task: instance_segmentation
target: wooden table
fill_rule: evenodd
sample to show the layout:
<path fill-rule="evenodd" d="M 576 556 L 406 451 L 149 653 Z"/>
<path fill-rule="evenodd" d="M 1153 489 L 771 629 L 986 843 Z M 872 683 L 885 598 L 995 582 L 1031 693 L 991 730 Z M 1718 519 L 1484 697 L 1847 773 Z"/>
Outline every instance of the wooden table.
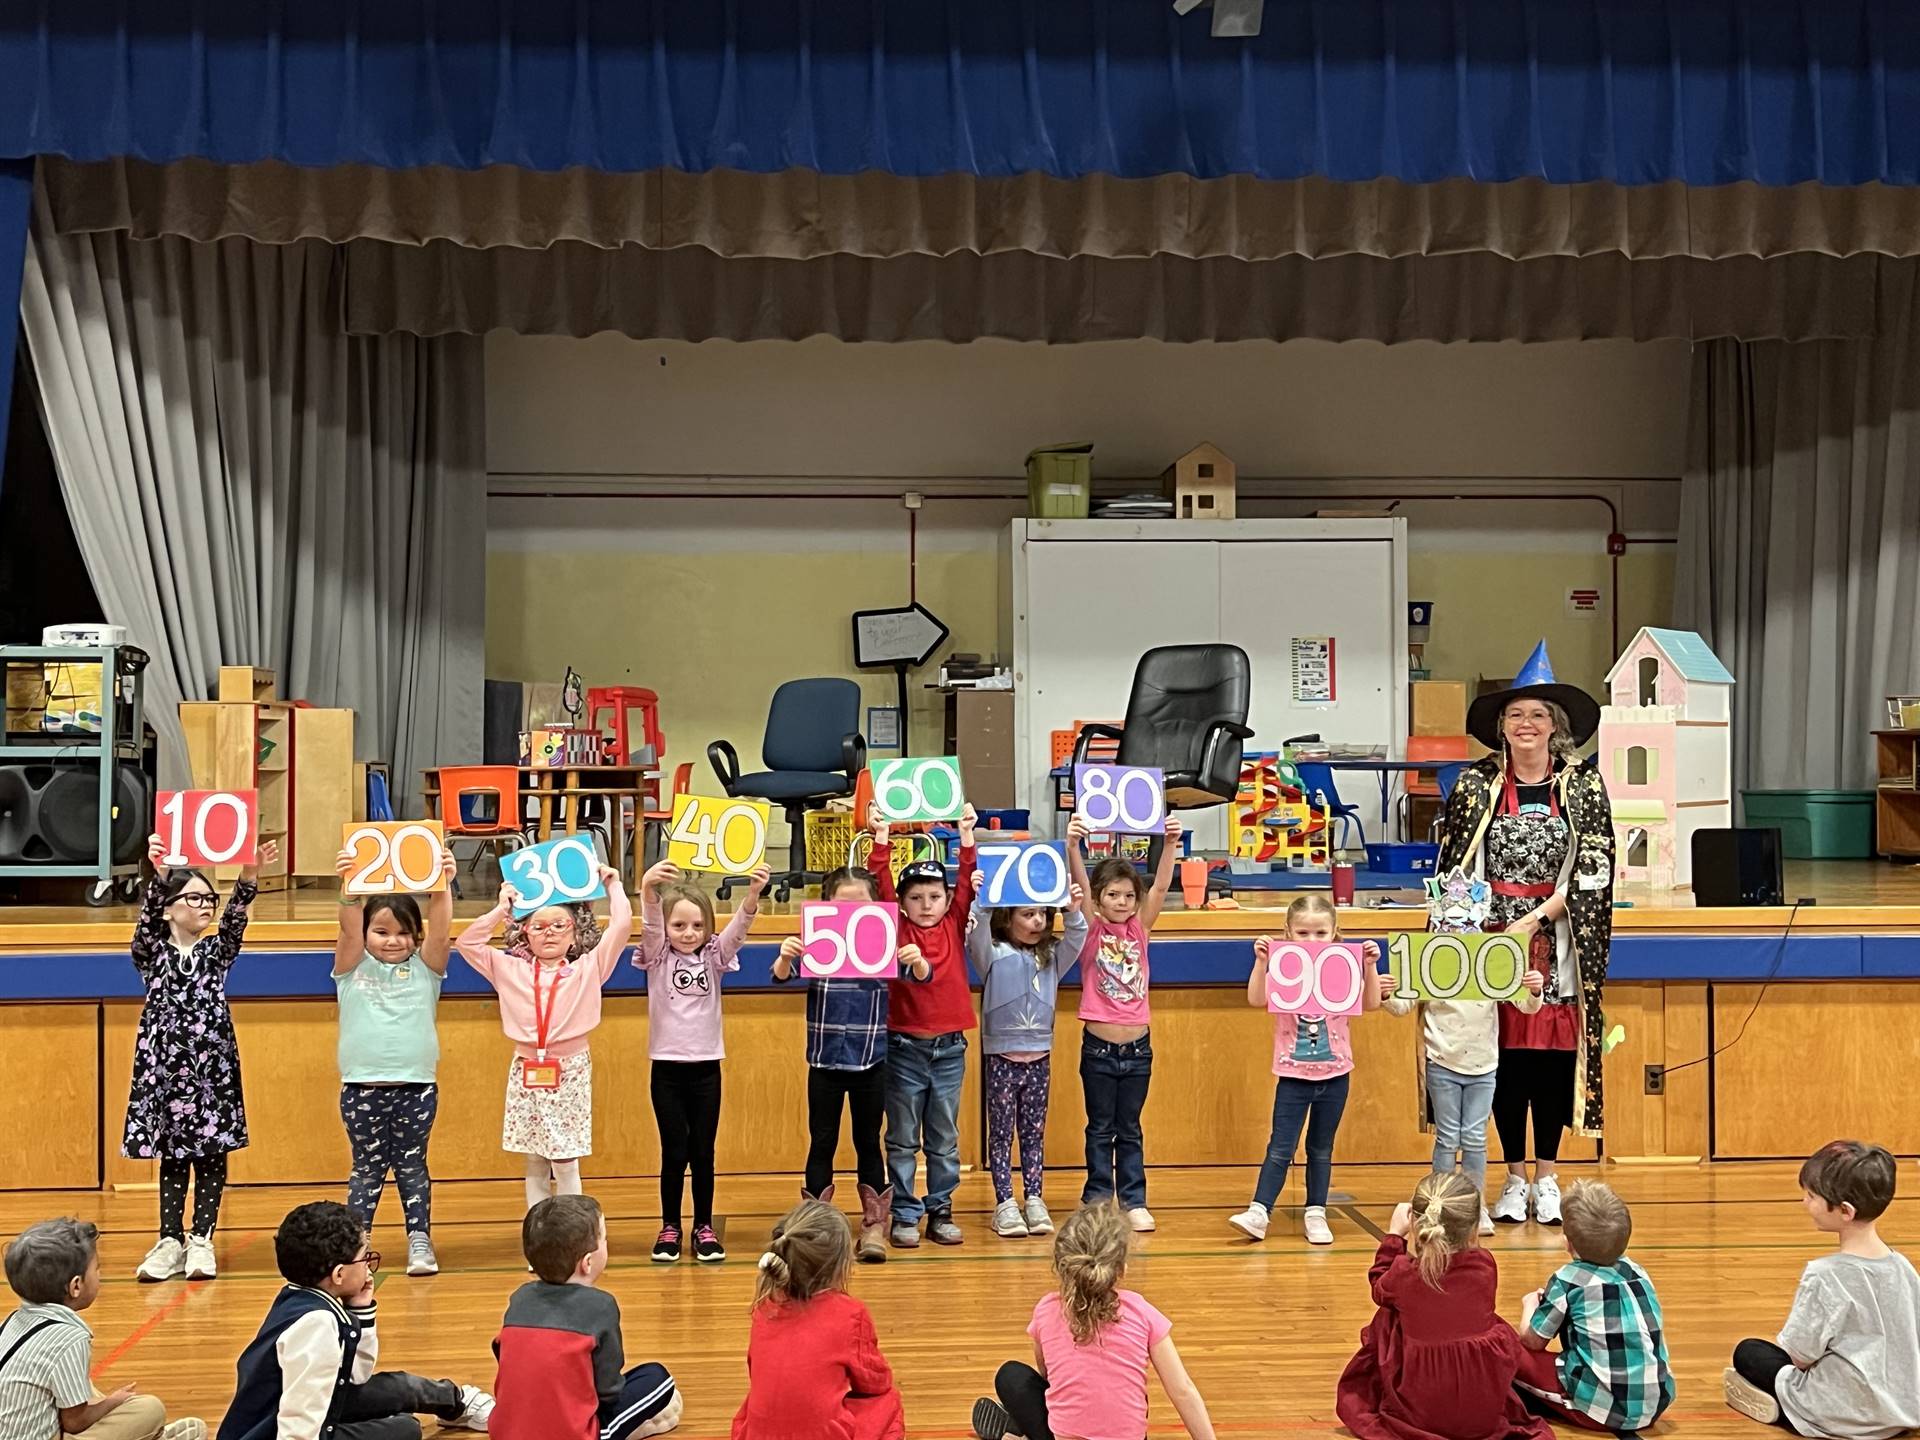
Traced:
<path fill-rule="evenodd" d="M 652 767 L 628 765 L 515 766 L 521 778 L 516 807 L 523 820 L 521 828 L 533 834 L 537 844 L 553 837 L 557 810 L 562 834 L 573 834 L 582 829 L 583 801 L 596 798 L 607 799 L 615 821 L 609 827 L 609 839 L 613 849 L 612 865 L 625 876 L 628 845 L 625 825 L 619 821 L 621 800 L 632 799 L 636 826 L 650 792 L 656 793 L 662 772 Z M 422 769 L 422 796 L 428 818 L 442 819 L 438 768 Z M 527 800 L 535 801 L 535 818 L 530 825 L 524 821 Z"/>

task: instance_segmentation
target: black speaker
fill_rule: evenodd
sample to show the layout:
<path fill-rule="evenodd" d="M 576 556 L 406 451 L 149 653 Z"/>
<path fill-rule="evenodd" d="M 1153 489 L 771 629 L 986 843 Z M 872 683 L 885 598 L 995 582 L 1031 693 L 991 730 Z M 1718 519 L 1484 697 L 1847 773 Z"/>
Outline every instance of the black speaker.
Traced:
<path fill-rule="evenodd" d="M 0 762 L 0 864 L 97 864 L 99 784 L 97 760 L 61 761 L 51 757 L 47 760 Z M 155 796 L 151 781 L 137 764 L 125 760 L 117 765 L 114 779 L 111 864 L 135 863 L 144 851 L 143 842 L 152 825 Z"/>
<path fill-rule="evenodd" d="M 1697 830 L 1692 837 L 1692 885 L 1696 906 L 1778 906 L 1784 904 L 1781 834 L 1778 828 L 1721 828 Z"/>

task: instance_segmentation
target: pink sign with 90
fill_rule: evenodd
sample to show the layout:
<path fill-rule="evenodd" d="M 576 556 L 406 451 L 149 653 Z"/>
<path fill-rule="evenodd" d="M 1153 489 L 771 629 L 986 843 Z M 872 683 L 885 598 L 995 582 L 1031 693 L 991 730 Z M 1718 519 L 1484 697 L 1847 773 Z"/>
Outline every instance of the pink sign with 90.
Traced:
<path fill-rule="evenodd" d="M 1363 1009 L 1365 988 L 1371 982 L 1370 967 L 1365 958 L 1364 941 L 1303 942 L 1277 937 L 1269 942 L 1266 987 L 1268 1012 L 1350 1016 Z"/>

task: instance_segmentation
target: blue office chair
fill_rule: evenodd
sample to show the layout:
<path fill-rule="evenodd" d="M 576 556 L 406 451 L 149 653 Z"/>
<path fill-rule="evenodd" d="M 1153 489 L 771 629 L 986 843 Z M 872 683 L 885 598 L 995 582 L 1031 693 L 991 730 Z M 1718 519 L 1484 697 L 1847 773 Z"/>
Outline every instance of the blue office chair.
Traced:
<path fill-rule="evenodd" d="M 843 678 L 816 678 L 788 681 L 779 686 L 772 699 L 762 747 L 764 771 L 742 775 L 735 747 L 723 739 L 708 744 L 707 755 L 726 795 L 763 799 L 783 807 L 791 832 L 790 869 L 772 876 L 775 900 L 788 900 L 792 889 L 820 883 L 825 874 L 807 870 L 803 815 L 836 797 L 851 796 L 866 763 L 866 742 L 859 732 L 861 693 L 857 683 Z M 727 877 L 716 890 L 722 900 L 741 877 Z"/>
<path fill-rule="evenodd" d="M 1357 807 L 1343 802 L 1339 794 L 1332 768 L 1323 762 L 1297 761 L 1294 766 L 1300 777 L 1306 798 L 1311 802 L 1317 791 L 1326 804 L 1330 823 L 1336 819 L 1342 822 L 1341 834 L 1343 842 L 1338 848 L 1349 851 L 1352 847 L 1344 843 L 1353 830 L 1358 830 L 1362 849 L 1367 844 L 1364 826 L 1360 819 Z"/>

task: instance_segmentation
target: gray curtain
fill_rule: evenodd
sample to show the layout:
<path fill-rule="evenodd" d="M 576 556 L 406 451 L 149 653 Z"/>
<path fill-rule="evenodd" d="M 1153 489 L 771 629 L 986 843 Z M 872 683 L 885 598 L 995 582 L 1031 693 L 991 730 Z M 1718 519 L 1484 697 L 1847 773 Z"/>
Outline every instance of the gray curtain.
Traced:
<path fill-rule="evenodd" d="M 1905 270 L 1882 295 L 1879 334 L 1873 339 L 1795 343 L 1715 341 L 1694 351 L 1688 463 L 1683 483 L 1675 594 L 1676 624 L 1704 635 L 1734 674 L 1735 788 L 1869 788 L 1875 778 L 1871 730 L 1884 725 L 1884 696 L 1920 692 L 1920 290 Z"/>
<path fill-rule="evenodd" d="M 483 355 L 479 338 L 350 337 L 338 332 L 331 247 L 315 240 L 278 248 L 235 238 L 211 244 L 52 232 L 44 194 L 37 196 L 21 305 L 58 474 L 87 569 L 108 617 L 150 654 L 147 709 L 160 739 L 162 784 L 187 780 L 178 701 L 211 697 L 220 664 L 252 664 L 275 670 L 285 696 L 357 711 L 356 753 L 392 763 L 396 803 L 417 794 L 419 767 L 480 756 L 485 534 Z"/>

